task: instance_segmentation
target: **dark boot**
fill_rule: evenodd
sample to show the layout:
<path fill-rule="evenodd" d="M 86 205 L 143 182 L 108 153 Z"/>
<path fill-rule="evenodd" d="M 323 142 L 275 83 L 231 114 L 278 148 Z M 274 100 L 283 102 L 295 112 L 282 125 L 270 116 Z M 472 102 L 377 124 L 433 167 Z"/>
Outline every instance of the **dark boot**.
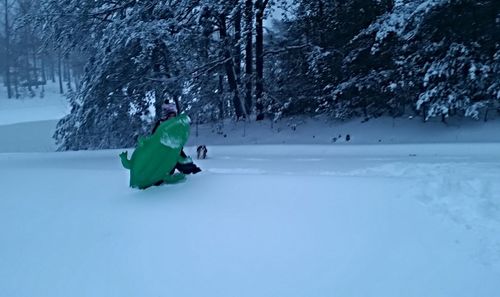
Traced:
<path fill-rule="evenodd" d="M 180 172 L 184 174 L 195 174 L 201 172 L 201 169 L 193 163 L 188 163 L 184 164 L 178 163 L 177 164 L 175 168 Z"/>

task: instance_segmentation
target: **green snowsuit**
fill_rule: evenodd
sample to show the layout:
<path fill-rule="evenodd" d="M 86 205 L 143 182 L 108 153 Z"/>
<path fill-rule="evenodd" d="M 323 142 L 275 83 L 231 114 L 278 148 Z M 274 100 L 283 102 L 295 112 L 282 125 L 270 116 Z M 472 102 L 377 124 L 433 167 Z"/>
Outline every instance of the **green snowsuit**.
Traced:
<path fill-rule="evenodd" d="M 130 187 L 142 189 L 164 182 L 167 183 L 174 183 L 184 179 L 184 175 L 179 173 L 175 174 L 170 174 L 178 162 L 184 161 L 180 154 L 183 147 L 189 138 L 190 128 L 190 119 L 186 114 L 181 114 L 162 123 L 155 132 L 150 136 L 139 139 L 137 147 L 129 161 L 127 152 L 120 153 L 120 156 L 123 167 L 130 170 Z"/>

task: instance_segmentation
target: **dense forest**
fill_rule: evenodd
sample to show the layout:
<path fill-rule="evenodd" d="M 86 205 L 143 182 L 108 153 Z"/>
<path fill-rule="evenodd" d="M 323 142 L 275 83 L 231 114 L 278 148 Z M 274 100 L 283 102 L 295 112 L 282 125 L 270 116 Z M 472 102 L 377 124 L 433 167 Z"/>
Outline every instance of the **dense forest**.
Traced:
<path fill-rule="evenodd" d="M 227 119 L 247 121 L 272 120 L 293 115 L 324 115 L 334 119 L 361 117 L 366 120 L 384 115 L 396 117 L 412 115 L 426 120 L 436 117 L 445 122 L 451 117 L 469 117 L 485 121 L 500 111 L 500 0 L 297 0 L 280 1 L 258 0 L 97 0 L 93 1 L 61 0 L 3 0 L 0 4 L 0 72 L 10 97 L 16 98 L 23 92 L 31 94 L 52 79 L 70 99 L 72 113 L 59 122 L 55 136 L 62 150 L 109 148 L 132 146 L 139 135 L 148 134 L 163 101 L 170 100 L 199 123 Z"/>

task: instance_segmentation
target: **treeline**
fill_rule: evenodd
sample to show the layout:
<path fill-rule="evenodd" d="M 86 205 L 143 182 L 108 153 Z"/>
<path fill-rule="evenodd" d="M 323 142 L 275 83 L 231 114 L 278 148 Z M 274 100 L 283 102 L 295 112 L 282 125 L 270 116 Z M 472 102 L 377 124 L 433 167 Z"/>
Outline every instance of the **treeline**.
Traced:
<path fill-rule="evenodd" d="M 236 120 L 276 119 L 282 116 L 325 114 L 335 118 L 417 115 L 425 119 L 440 117 L 443 121 L 452 116 L 467 116 L 486 119 L 498 110 L 500 99 L 500 2 L 496 0 L 317 0 L 309 1 L 229 0 L 170 0 L 164 1 L 142 0 L 112 0 L 78 1 L 42 0 L 36 12 L 26 18 L 33 28 L 43 28 L 40 33 L 42 43 L 55 45 L 56 51 L 85 58 L 79 90 L 69 93 L 73 112 L 60 122 L 55 136 L 62 149 L 86 149 L 131 146 L 137 137 L 150 132 L 151 123 L 164 100 L 172 101 L 199 122 L 232 118 Z M 285 12 L 281 19 L 270 25 L 263 22 L 279 9 Z"/>
<path fill-rule="evenodd" d="M 276 69 L 268 68 L 271 73 L 276 72 L 277 83 L 270 84 L 270 92 L 277 98 L 289 98 L 288 112 L 299 113 L 305 110 L 311 113 L 327 113 L 336 118 L 346 118 L 357 116 L 368 118 L 383 115 L 401 116 L 409 114 L 421 116 L 425 120 L 438 116 L 444 121 L 451 116 L 468 116 L 487 120 L 489 111 L 498 111 L 500 98 L 500 1 L 492 0 L 382 0 L 376 1 L 350 0 L 346 1 L 297 1 L 296 17 L 282 24 L 280 46 L 292 48 L 301 44 L 306 45 L 276 58 L 282 66 Z"/>
<path fill-rule="evenodd" d="M 83 66 L 86 61 L 80 57 L 74 55 L 54 43 L 44 39 L 43 27 L 38 27 L 33 21 L 33 15 L 39 12 L 41 5 L 40 1 L 32 0 L 0 0 L 0 74 L 8 99 L 17 98 L 43 96 L 43 87 L 49 82 L 59 85 L 59 90 L 61 94 L 71 90 L 80 84 L 81 77 L 83 73 Z"/>

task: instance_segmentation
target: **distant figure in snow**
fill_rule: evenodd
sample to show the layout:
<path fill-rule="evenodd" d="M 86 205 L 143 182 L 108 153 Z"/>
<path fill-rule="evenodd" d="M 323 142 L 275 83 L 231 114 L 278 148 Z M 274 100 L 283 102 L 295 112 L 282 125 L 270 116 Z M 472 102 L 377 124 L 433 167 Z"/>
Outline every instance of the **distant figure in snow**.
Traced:
<path fill-rule="evenodd" d="M 197 158 L 200 159 L 206 159 L 206 156 L 208 151 L 205 145 L 199 145 L 197 148 Z"/>
<path fill-rule="evenodd" d="M 195 165 L 190 157 L 186 155 L 183 149 L 181 149 L 180 155 L 183 159 L 183 161 L 178 162 L 175 167 L 170 174 L 173 174 L 176 168 L 180 172 L 184 174 L 195 174 L 201 171 L 199 167 Z M 152 132 L 153 134 L 162 123 L 167 120 L 177 116 L 178 110 L 175 103 L 171 103 L 166 100 L 161 107 L 161 115 L 159 120 L 155 124 L 153 128 Z"/>

